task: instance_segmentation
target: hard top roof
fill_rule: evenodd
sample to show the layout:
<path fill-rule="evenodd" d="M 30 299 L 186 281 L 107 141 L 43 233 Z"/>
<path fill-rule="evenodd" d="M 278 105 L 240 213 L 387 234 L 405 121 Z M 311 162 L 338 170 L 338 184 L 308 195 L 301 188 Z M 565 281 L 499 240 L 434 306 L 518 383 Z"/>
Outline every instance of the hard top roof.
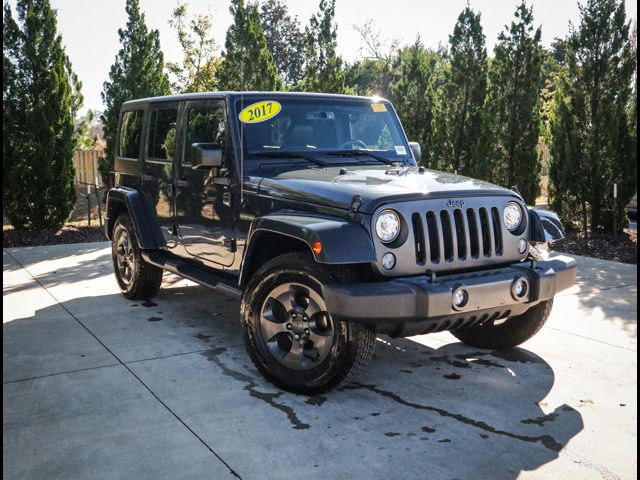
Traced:
<path fill-rule="evenodd" d="M 336 94 L 297 92 L 287 92 L 271 91 L 267 92 L 253 91 L 240 92 L 236 91 L 221 91 L 219 92 L 204 92 L 152 97 L 130 100 L 123 103 L 123 107 L 140 106 L 151 103 L 188 101 L 193 100 L 220 99 L 225 98 L 238 98 L 243 97 L 247 98 L 268 96 L 281 98 L 286 97 L 295 97 L 349 99 L 356 99 L 374 101 L 387 101 L 378 97 L 370 97 Z"/>

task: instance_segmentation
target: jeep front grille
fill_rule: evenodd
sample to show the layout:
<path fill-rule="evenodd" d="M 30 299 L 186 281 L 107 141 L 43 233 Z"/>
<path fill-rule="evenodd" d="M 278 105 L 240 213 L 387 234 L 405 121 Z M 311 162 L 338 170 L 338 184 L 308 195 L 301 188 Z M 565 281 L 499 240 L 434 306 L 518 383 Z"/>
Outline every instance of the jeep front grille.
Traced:
<path fill-rule="evenodd" d="M 501 216 L 498 207 L 481 207 L 479 208 L 430 210 L 425 213 L 413 212 L 411 216 L 416 259 L 416 263 L 421 266 L 478 260 L 482 257 L 486 259 L 503 256 L 503 246 L 502 227 L 500 221 Z"/>

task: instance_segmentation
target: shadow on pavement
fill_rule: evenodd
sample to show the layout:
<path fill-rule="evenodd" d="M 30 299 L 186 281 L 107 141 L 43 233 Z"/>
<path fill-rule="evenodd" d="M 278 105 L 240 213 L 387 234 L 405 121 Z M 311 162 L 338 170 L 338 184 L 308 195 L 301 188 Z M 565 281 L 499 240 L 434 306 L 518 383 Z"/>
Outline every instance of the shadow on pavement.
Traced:
<path fill-rule="evenodd" d="M 266 460 L 272 465 L 271 476 L 304 475 L 308 478 L 336 475 L 334 469 L 354 458 L 361 462 L 352 472 L 354 477 L 387 478 L 395 474 L 405 478 L 470 478 L 481 473 L 483 478 L 514 479 L 523 471 L 531 471 L 557 458 L 559 453 L 584 426 L 580 412 L 565 404 L 550 410 L 544 400 L 556 380 L 552 367 L 540 357 L 522 348 L 506 351 L 481 350 L 454 343 L 435 349 L 411 339 L 379 338 L 377 352 L 369 368 L 350 385 L 318 397 L 303 397 L 278 390 L 262 378 L 252 366 L 242 345 L 238 320 L 238 304 L 201 287 L 176 287 L 166 289 L 148 304 L 128 301 L 119 294 L 73 299 L 62 303 L 107 347 L 128 363 L 151 390 L 235 469 L 253 479 Z M 57 341 L 56 335 L 69 335 L 49 322 L 43 325 L 46 331 L 33 330 L 35 319 L 51 317 L 49 310 L 60 311 L 56 305 L 38 310 L 35 316 L 11 321 L 3 326 L 5 346 L 15 338 L 22 338 L 22 350 L 30 348 L 24 332 L 34 339 L 33 355 L 43 354 L 35 345 L 47 341 L 61 351 L 55 353 L 63 358 L 70 342 Z M 288 460 L 295 445 L 304 445 L 304 450 L 321 452 L 318 471 Z M 48 279 L 57 285 L 91 277 L 82 264 L 77 264 Z M 5 442 L 19 436 L 28 452 L 30 432 L 20 428 L 19 421 L 5 432 Z M 76 361 L 68 363 L 70 369 L 84 369 L 80 350 L 71 348 L 68 352 Z M 67 413 L 38 411 L 35 415 L 60 415 L 62 421 Z M 237 422 L 245 412 L 256 421 Z M 5 415 L 16 406 L 4 404 Z M 275 443 L 288 448 L 264 448 Z M 5 351 L 5 362 L 11 356 L 12 348 Z M 136 437 L 123 439 L 135 446 Z M 120 352 L 133 352 L 129 357 Z"/>

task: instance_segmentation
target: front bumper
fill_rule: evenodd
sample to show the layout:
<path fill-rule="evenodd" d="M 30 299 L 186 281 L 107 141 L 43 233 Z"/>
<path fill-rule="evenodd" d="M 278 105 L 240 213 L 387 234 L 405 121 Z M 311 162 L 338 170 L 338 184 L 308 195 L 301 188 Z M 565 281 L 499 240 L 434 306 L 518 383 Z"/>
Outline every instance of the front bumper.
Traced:
<path fill-rule="evenodd" d="M 551 299 L 558 292 L 571 287 L 575 281 L 577 269 L 575 260 L 565 256 L 558 256 L 545 261 L 520 263 L 506 267 L 463 274 L 436 277 L 435 283 L 427 276 L 397 278 L 389 281 L 352 284 L 333 284 L 323 286 L 323 294 L 328 310 L 334 318 L 345 321 L 361 322 L 380 333 L 386 333 L 392 336 L 406 336 L 450 329 L 521 314 L 539 302 Z M 462 308 L 453 308 L 453 292 L 461 287 L 468 292 L 468 301 Z M 519 299 L 512 293 L 514 282 L 521 278 L 526 279 L 529 287 L 526 294 Z"/>

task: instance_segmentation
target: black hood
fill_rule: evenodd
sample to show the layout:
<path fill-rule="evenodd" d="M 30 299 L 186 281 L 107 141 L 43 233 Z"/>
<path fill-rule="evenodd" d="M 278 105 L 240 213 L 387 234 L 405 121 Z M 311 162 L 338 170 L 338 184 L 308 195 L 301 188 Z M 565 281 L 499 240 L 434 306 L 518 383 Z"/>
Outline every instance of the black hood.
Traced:
<path fill-rule="evenodd" d="M 515 192 L 486 182 L 457 175 L 430 170 L 419 171 L 417 167 L 404 167 L 399 169 L 373 166 L 350 166 L 341 174 L 343 167 L 307 168 L 284 172 L 262 178 L 259 185 L 259 193 L 292 201 L 309 202 L 336 208 L 345 209 L 349 207 L 355 194 L 361 196 L 360 212 L 371 213 L 379 206 L 387 202 L 423 199 L 433 197 L 449 197 L 453 198 L 483 195 L 509 195 L 520 198 Z"/>

